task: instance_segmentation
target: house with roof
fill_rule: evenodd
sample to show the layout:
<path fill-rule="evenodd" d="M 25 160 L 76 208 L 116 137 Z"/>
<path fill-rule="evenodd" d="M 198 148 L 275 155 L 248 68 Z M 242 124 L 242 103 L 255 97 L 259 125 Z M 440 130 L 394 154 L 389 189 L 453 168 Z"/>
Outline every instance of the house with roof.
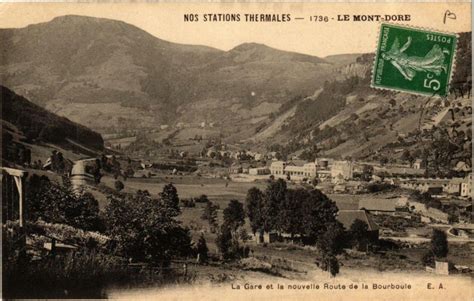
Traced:
<path fill-rule="evenodd" d="M 449 194 L 456 195 L 458 195 L 458 197 L 461 193 L 461 186 L 464 181 L 464 179 L 462 178 L 453 178 L 447 183 L 446 187 L 444 187 L 443 191 Z"/>
<path fill-rule="evenodd" d="M 416 159 L 413 164 L 413 168 L 416 169 L 424 169 L 425 167 L 425 162 L 421 159 Z"/>
<path fill-rule="evenodd" d="M 464 197 L 472 197 L 472 172 L 465 177 L 465 178 L 461 185 L 461 190 L 460 195 Z"/>
<path fill-rule="evenodd" d="M 282 161 L 273 161 L 270 166 L 270 173 L 276 177 L 282 177 L 284 174 L 285 168 L 286 166 L 286 162 Z"/>
<path fill-rule="evenodd" d="M 265 175 L 270 174 L 270 170 L 266 167 L 257 167 L 255 168 L 249 168 L 248 170 L 248 174 L 253 175 Z"/>
<path fill-rule="evenodd" d="M 349 180 L 353 178 L 353 169 L 354 167 L 352 162 L 348 161 L 334 161 L 331 167 L 331 179 L 332 177 L 334 183 L 338 183 L 342 180 Z"/>
<path fill-rule="evenodd" d="M 396 211 L 396 207 L 397 199 L 387 199 L 379 198 L 365 197 L 359 200 L 358 209 L 361 210 L 365 210 L 375 214 L 382 213 L 392 213 Z"/>
<path fill-rule="evenodd" d="M 270 174 L 274 175 L 277 178 L 286 178 L 289 176 L 291 180 L 297 180 L 297 181 L 305 179 L 311 179 L 317 176 L 316 164 L 313 162 L 305 163 L 307 162 L 299 160 L 297 161 L 286 162 L 282 161 L 275 161 L 271 163 L 270 168 Z"/>
<path fill-rule="evenodd" d="M 368 238 L 370 242 L 377 242 L 379 238 L 379 227 L 373 220 L 369 212 L 362 210 L 339 210 L 336 218 L 343 226 L 345 231 L 350 231 L 352 225 L 356 220 L 360 220 L 367 224 L 368 230 Z"/>

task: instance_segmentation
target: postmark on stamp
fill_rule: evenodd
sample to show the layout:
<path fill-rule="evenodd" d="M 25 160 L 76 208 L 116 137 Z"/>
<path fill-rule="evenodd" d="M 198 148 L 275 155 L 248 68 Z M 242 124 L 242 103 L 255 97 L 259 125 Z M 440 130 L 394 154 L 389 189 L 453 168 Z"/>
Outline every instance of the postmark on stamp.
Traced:
<path fill-rule="evenodd" d="M 453 33 L 445 33 L 417 28 L 383 23 L 381 25 L 372 75 L 372 87 L 432 96 L 437 95 L 443 97 L 448 95 L 449 85 L 454 66 L 457 42 L 457 35 Z"/>

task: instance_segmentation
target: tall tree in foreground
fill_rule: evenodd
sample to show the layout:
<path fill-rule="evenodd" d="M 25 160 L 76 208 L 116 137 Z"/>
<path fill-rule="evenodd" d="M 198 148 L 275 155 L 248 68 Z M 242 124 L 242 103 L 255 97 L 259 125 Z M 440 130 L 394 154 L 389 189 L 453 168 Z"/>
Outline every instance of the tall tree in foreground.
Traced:
<path fill-rule="evenodd" d="M 338 222 L 333 222 L 327 226 L 326 230 L 319 238 L 317 242 L 317 246 L 320 252 L 320 256 L 319 260 L 321 269 L 330 272 L 331 276 L 334 277 L 339 273 L 339 263 L 336 256 L 342 252 L 343 248 L 343 244 L 344 230 L 342 224 Z"/>
<path fill-rule="evenodd" d="M 223 213 L 224 217 L 224 225 L 230 229 L 233 232 L 237 231 L 239 227 L 244 225 L 245 221 L 245 214 L 244 210 L 243 205 L 242 203 L 236 200 L 231 200 L 228 206 L 224 209 Z"/>
<path fill-rule="evenodd" d="M 367 238 L 368 230 L 368 224 L 363 221 L 359 219 L 356 219 L 352 224 L 350 228 L 350 232 L 352 237 L 353 242 L 352 240 L 353 245 L 356 245 L 358 250 L 361 251 L 368 246 L 368 236 Z"/>
<path fill-rule="evenodd" d="M 433 232 L 430 244 L 430 249 L 423 255 L 422 259 L 422 263 L 427 266 L 434 266 L 435 260 L 438 259 L 445 259 L 449 251 L 446 233 L 442 231 L 437 229 L 433 229 Z"/>
<path fill-rule="evenodd" d="M 177 190 L 172 183 L 166 184 L 163 188 L 162 192 L 159 194 L 162 204 L 167 208 L 174 212 L 174 216 L 175 216 L 179 215 L 180 211 L 179 204 L 179 199 L 178 195 Z"/>
<path fill-rule="evenodd" d="M 264 218 L 263 214 L 264 206 L 264 196 L 261 190 L 255 187 L 253 187 L 248 190 L 245 202 L 246 209 L 246 213 L 249 219 L 251 228 L 254 235 L 258 231 L 263 230 Z"/>
<path fill-rule="evenodd" d="M 196 247 L 197 253 L 199 257 L 199 262 L 204 262 L 204 263 L 208 261 L 208 249 L 206 241 L 203 234 L 201 232 L 201 234 Z"/>
<path fill-rule="evenodd" d="M 302 188 L 297 189 L 289 189 L 286 194 L 285 197 L 280 205 L 279 216 L 279 221 L 281 226 L 281 230 L 286 233 L 289 233 L 293 238 L 295 234 L 302 234 L 304 227 L 302 223 L 302 219 L 303 211 L 307 209 L 302 206 L 301 201 L 309 197 L 309 194 L 307 190 Z"/>
<path fill-rule="evenodd" d="M 278 179 L 277 181 L 273 181 L 269 183 L 265 192 L 264 202 L 263 221 L 263 226 L 265 231 L 269 232 L 273 230 L 277 231 L 281 230 L 281 224 L 278 217 L 279 211 L 281 207 L 281 204 L 285 198 L 288 189 L 286 183 L 283 179 Z"/>
<path fill-rule="evenodd" d="M 228 225 L 223 224 L 220 229 L 215 241 L 220 253 L 224 259 L 230 259 L 233 257 L 232 254 L 232 248 L 233 240 L 231 230 Z"/>
<path fill-rule="evenodd" d="M 218 226 L 217 221 L 217 209 L 218 209 L 217 205 L 214 205 L 211 201 L 207 201 L 206 206 L 205 205 L 201 219 L 206 220 L 208 221 L 210 228 L 210 230 L 213 234 Z"/>
<path fill-rule="evenodd" d="M 301 218 L 301 222 L 304 226 L 303 228 L 304 232 L 303 234 L 307 237 L 310 243 L 318 239 L 321 235 L 327 231 L 329 225 L 336 223 L 336 217 L 338 210 L 337 205 L 318 189 L 314 189 L 309 191 L 307 196 L 301 202 L 302 213 Z"/>
<path fill-rule="evenodd" d="M 448 249 L 447 235 L 444 231 L 436 229 L 433 229 L 433 234 L 431 240 L 431 249 L 433 253 L 436 258 L 445 258 L 447 255 L 449 250 Z"/>

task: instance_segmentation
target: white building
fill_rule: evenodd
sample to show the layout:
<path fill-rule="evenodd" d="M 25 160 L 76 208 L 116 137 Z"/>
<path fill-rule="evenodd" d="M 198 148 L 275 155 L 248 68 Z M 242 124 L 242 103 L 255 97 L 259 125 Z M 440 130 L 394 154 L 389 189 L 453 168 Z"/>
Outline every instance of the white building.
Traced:
<path fill-rule="evenodd" d="M 290 162 L 289 163 L 281 161 L 277 161 L 271 163 L 270 170 L 271 174 L 278 178 L 285 178 L 289 176 L 291 180 L 295 180 L 310 179 L 316 177 L 316 164 L 312 162 L 303 164 L 302 166 L 295 165 L 294 163 Z"/>
<path fill-rule="evenodd" d="M 420 169 L 425 168 L 425 165 L 423 160 L 421 159 L 416 159 L 414 163 L 413 164 L 413 168 L 416 169 Z"/>
<path fill-rule="evenodd" d="M 286 162 L 282 161 L 275 161 L 271 163 L 270 168 L 270 173 L 276 177 L 285 175 L 284 174 L 285 169 L 286 165 Z"/>
<path fill-rule="evenodd" d="M 266 167 L 260 167 L 258 168 L 249 168 L 249 172 L 247 172 L 251 175 L 265 175 L 270 174 L 270 170 Z"/>
<path fill-rule="evenodd" d="M 336 181 L 340 179 L 347 180 L 349 180 L 353 178 L 353 163 L 349 161 L 334 161 L 331 167 L 331 177 L 333 181 Z"/>
<path fill-rule="evenodd" d="M 465 180 L 461 185 L 461 191 L 460 195 L 464 197 L 472 197 L 472 172 L 467 175 L 465 179 Z"/>

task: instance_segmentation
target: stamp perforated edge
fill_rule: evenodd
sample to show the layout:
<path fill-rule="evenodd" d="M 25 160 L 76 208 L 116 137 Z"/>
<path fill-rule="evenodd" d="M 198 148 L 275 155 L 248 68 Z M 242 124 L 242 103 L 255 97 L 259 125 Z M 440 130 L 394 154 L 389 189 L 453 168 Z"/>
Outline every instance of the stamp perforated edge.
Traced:
<path fill-rule="evenodd" d="M 426 27 L 420 27 L 411 25 L 399 24 L 387 22 L 379 22 L 379 25 L 375 45 L 375 55 L 374 57 L 371 75 L 371 82 L 370 87 L 377 90 L 399 92 L 403 92 L 415 95 L 427 96 L 444 98 L 449 95 L 450 86 L 456 67 L 456 60 L 458 47 L 459 35 L 458 33 L 449 32 L 430 28 Z M 442 96 L 436 93 L 425 93 L 417 91 L 386 87 L 382 86 L 376 86 L 375 83 L 376 63 L 379 57 L 379 53 L 378 49 L 382 27 L 383 25 L 387 25 L 395 27 L 412 29 L 415 30 L 426 31 L 448 35 L 452 35 L 456 37 L 456 42 L 454 46 L 454 53 L 452 59 L 451 69 L 446 86 L 447 96 Z"/>

